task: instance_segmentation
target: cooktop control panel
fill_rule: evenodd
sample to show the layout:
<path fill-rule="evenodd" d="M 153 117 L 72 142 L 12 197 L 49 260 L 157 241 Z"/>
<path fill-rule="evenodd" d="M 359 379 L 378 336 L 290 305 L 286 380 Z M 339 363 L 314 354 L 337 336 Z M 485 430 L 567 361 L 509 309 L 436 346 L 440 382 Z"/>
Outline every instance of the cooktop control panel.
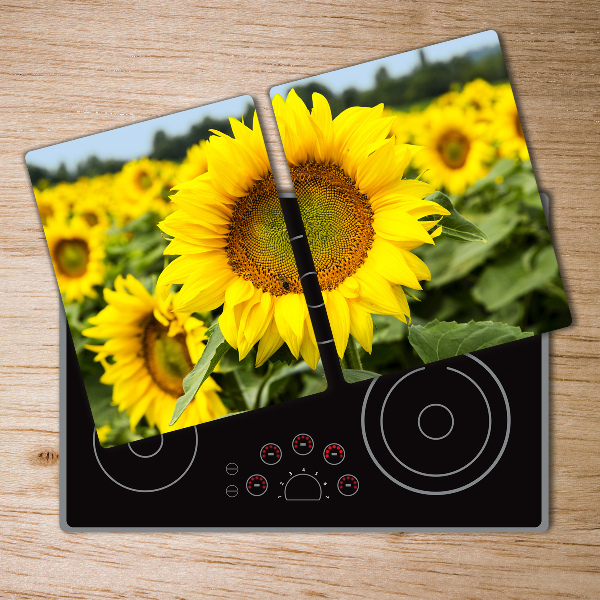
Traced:
<path fill-rule="evenodd" d="M 327 443 L 319 447 L 309 433 L 299 433 L 290 440 L 265 443 L 255 455 L 261 460 L 256 462 L 256 466 L 247 467 L 246 472 L 240 470 L 237 462 L 229 462 L 224 468 L 226 485 L 224 486 L 226 497 L 235 498 L 241 493 L 240 501 L 265 496 L 268 492 L 279 500 L 290 501 L 314 501 L 338 499 L 355 495 L 359 488 L 359 480 L 356 475 L 344 472 L 342 465 L 346 457 L 344 446 L 336 441 Z M 249 475 L 248 469 L 258 471 Z"/>

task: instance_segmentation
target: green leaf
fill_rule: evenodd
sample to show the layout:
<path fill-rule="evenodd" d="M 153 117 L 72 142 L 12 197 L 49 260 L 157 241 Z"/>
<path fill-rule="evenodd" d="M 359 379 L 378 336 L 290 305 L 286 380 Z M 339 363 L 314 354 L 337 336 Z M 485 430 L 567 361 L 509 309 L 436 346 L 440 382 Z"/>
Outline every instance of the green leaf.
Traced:
<path fill-rule="evenodd" d="M 246 406 L 250 410 L 256 408 L 258 395 L 263 382 L 261 377 L 252 372 L 240 370 L 232 371 L 237 384 Z"/>
<path fill-rule="evenodd" d="M 100 427 L 106 424 L 111 424 L 117 416 L 124 415 L 127 422 L 129 420 L 124 413 L 119 413 L 118 408 L 111 403 L 113 387 L 100 383 L 98 377 L 93 374 L 83 378 L 86 392 L 92 413 L 95 425 Z"/>
<path fill-rule="evenodd" d="M 268 405 L 271 399 L 270 391 L 272 386 L 281 380 L 286 379 L 296 374 L 311 372 L 309 365 L 306 362 L 302 361 L 292 366 L 283 366 L 279 369 L 273 372 L 264 383 L 260 392 L 259 403 L 259 407 L 264 407 Z"/>
<path fill-rule="evenodd" d="M 248 365 L 251 365 L 254 369 L 255 353 L 250 351 L 247 356 L 241 361 L 239 359 L 238 352 L 232 352 L 230 353 L 226 353 L 221 360 L 219 366 L 219 373 L 231 373 L 238 370 L 247 370 Z"/>
<path fill-rule="evenodd" d="M 496 180 L 498 177 L 505 179 L 516 170 L 519 166 L 518 162 L 511 159 L 503 158 L 495 164 L 487 175 L 476 182 L 465 191 L 465 196 L 477 193 L 489 186 L 496 186 Z"/>
<path fill-rule="evenodd" d="M 373 345 L 382 343 L 386 344 L 399 341 L 405 338 L 407 334 L 407 325 L 394 316 L 388 315 L 372 315 L 372 319 L 374 328 L 373 341 Z"/>
<path fill-rule="evenodd" d="M 211 326 L 206 329 L 205 334 L 206 339 L 210 339 L 210 338 L 214 332 L 219 326 L 218 324 L 218 320 L 211 325 Z"/>
<path fill-rule="evenodd" d="M 202 355 L 192 371 L 186 376 L 183 382 L 184 395 L 178 398 L 170 424 L 171 425 L 175 424 L 185 409 L 193 399 L 200 387 L 212 373 L 218 363 L 224 355 L 231 347 L 224 338 L 222 333 L 217 324 L 208 341 Z"/>
<path fill-rule="evenodd" d="M 287 344 L 283 344 L 276 352 L 269 357 L 269 361 L 274 364 L 278 362 L 284 363 L 288 366 L 298 361 L 291 352 Z"/>
<path fill-rule="evenodd" d="M 442 227 L 442 236 L 460 241 L 477 242 L 482 242 L 487 243 L 487 237 L 485 233 L 475 225 L 469 221 L 456 210 L 448 197 L 444 194 L 440 192 L 435 192 L 424 199 L 435 202 L 450 212 L 450 215 L 444 215 L 439 223 Z M 428 221 L 432 218 L 428 216 Z"/>
<path fill-rule="evenodd" d="M 522 332 L 520 328 L 490 321 L 482 322 L 471 321 L 467 323 L 445 322 L 435 320 L 424 326 L 412 325 L 409 329 L 409 341 L 425 364 L 483 349 L 532 336 L 531 332 Z"/>
<path fill-rule="evenodd" d="M 489 312 L 496 311 L 533 290 L 541 288 L 554 279 L 558 273 L 558 266 L 553 247 L 549 245 L 541 249 L 534 247 L 527 253 L 514 252 L 494 264 L 487 266 L 482 273 L 472 291 L 473 298 L 484 306 Z"/>
<path fill-rule="evenodd" d="M 527 169 L 521 169 L 513 173 L 505 179 L 504 183 L 507 188 L 519 190 L 527 204 L 531 203 L 537 208 L 541 209 L 542 207 L 536 180 L 531 168 Z"/>
<path fill-rule="evenodd" d="M 379 376 L 379 374 L 371 371 L 361 370 L 344 369 L 343 374 L 344 378 L 347 383 L 354 383 L 374 378 Z"/>
<path fill-rule="evenodd" d="M 434 247 L 421 248 L 417 253 L 426 263 L 430 269 L 432 278 L 427 287 L 432 288 L 439 287 L 453 281 L 463 278 L 475 268 L 483 263 L 493 254 L 495 247 L 512 234 L 520 219 L 518 208 L 514 206 L 503 206 L 496 209 L 479 223 L 482 230 L 486 232 L 489 241 L 486 245 L 474 244 L 459 244 L 449 240 L 442 240 Z"/>
<path fill-rule="evenodd" d="M 323 374 L 318 375 L 315 371 L 311 373 L 303 373 L 301 376 L 303 387 L 298 397 L 305 397 L 325 391 L 327 384 Z"/>
<path fill-rule="evenodd" d="M 524 319 L 526 308 L 525 303 L 517 300 L 504 306 L 499 310 L 493 313 L 489 317 L 491 321 L 506 323 L 510 325 L 516 325 Z"/>

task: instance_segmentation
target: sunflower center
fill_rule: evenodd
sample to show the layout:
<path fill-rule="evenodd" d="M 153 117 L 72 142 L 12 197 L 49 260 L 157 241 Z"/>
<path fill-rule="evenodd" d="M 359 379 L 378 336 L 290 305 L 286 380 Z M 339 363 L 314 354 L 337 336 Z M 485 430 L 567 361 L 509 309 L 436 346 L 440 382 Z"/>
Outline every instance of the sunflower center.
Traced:
<path fill-rule="evenodd" d="M 86 240 L 76 238 L 74 239 L 64 239 L 59 241 L 54 248 L 54 261 L 60 271 L 65 275 L 71 277 L 79 277 L 85 273 L 89 259 L 89 250 Z"/>
<path fill-rule="evenodd" d="M 151 316 L 144 328 L 142 336 L 142 344 L 144 357 L 147 369 L 156 385 L 168 394 L 176 398 L 183 395 L 183 379 L 192 370 L 193 366 L 185 340 L 185 334 L 179 333 L 172 337 L 168 336 L 168 329 Z"/>
<path fill-rule="evenodd" d="M 456 169 L 460 168 L 465 164 L 470 148 L 470 140 L 460 132 L 452 130 L 444 134 L 439 141 L 437 147 L 438 152 L 447 166 L 452 169 Z"/>
<path fill-rule="evenodd" d="M 310 162 L 303 165 L 289 167 L 321 288 L 330 290 L 335 288 L 362 265 L 373 242 L 373 212 L 366 196 L 357 190 L 352 180 L 337 166 Z M 252 282 L 254 286 L 277 296 L 289 293 L 301 293 L 302 289 L 272 174 L 257 183 L 248 195 L 237 202 L 233 212 L 226 250 L 230 265 L 239 276 Z"/>
<path fill-rule="evenodd" d="M 98 224 L 98 217 L 95 213 L 89 212 L 85 212 L 81 215 L 87 223 L 91 226 L 94 226 Z"/>
<path fill-rule="evenodd" d="M 52 217 L 53 215 L 53 209 L 51 205 L 47 204 L 48 205 L 40 204 L 38 207 L 41 219 L 43 224 L 45 225 L 48 219 L 48 217 Z"/>
<path fill-rule="evenodd" d="M 152 181 L 149 175 L 146 171 L 142 171 L 138 174 L 137 181 L 138 185 L 141 190 L 146 190 L 150 188 L 152 184 Z"/>

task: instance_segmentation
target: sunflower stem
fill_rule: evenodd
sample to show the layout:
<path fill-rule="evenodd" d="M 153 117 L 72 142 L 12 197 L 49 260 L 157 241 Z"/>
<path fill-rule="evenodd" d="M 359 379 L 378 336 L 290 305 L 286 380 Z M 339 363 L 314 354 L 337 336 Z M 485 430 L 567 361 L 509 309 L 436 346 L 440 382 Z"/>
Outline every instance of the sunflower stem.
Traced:
<path fill-rule="evenodd" d="M 349 337 L 347 346 L 344 355 L 344 360 L 346 363 L 348 369 L 359 370 L 363 369 L 359 354 L 358 346 L 357 343 L 351 335 Z"/>

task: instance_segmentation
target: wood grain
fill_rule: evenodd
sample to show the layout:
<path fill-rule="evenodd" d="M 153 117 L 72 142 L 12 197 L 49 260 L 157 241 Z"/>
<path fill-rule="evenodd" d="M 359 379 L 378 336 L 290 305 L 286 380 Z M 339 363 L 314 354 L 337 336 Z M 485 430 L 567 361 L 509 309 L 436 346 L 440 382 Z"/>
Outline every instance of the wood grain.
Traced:
<path fill-rule="evenodd" d="M 342 0 L 200 2 L 32 1 L 3 0 L 0 4 L 2 31 L 0 110 L 2 133 L 0 137 L 0 328 L 0 598 L 234 598 L 319 597 L 324 598 L 591 599 L 600 597 L 600 454 L 598 280 L 599 133 L 599 4 L 591 0 L 456 2 Z M 499 32 L 540 185 L 551 194 L 555 237 L 575 324 L 553 336 L 551 403 L 552 468 L 551 527 L 548 533 L 526 535 L 304 534 L 216 535 L 166 534 L 64 534 L 58 524 L 58 296 L 24 162 L 24 154 L 31 149 L 250 92 L 263 114 L 272 85 L 488 29 Z M 194 511 L 203 509 L 190 498 Z"/>

